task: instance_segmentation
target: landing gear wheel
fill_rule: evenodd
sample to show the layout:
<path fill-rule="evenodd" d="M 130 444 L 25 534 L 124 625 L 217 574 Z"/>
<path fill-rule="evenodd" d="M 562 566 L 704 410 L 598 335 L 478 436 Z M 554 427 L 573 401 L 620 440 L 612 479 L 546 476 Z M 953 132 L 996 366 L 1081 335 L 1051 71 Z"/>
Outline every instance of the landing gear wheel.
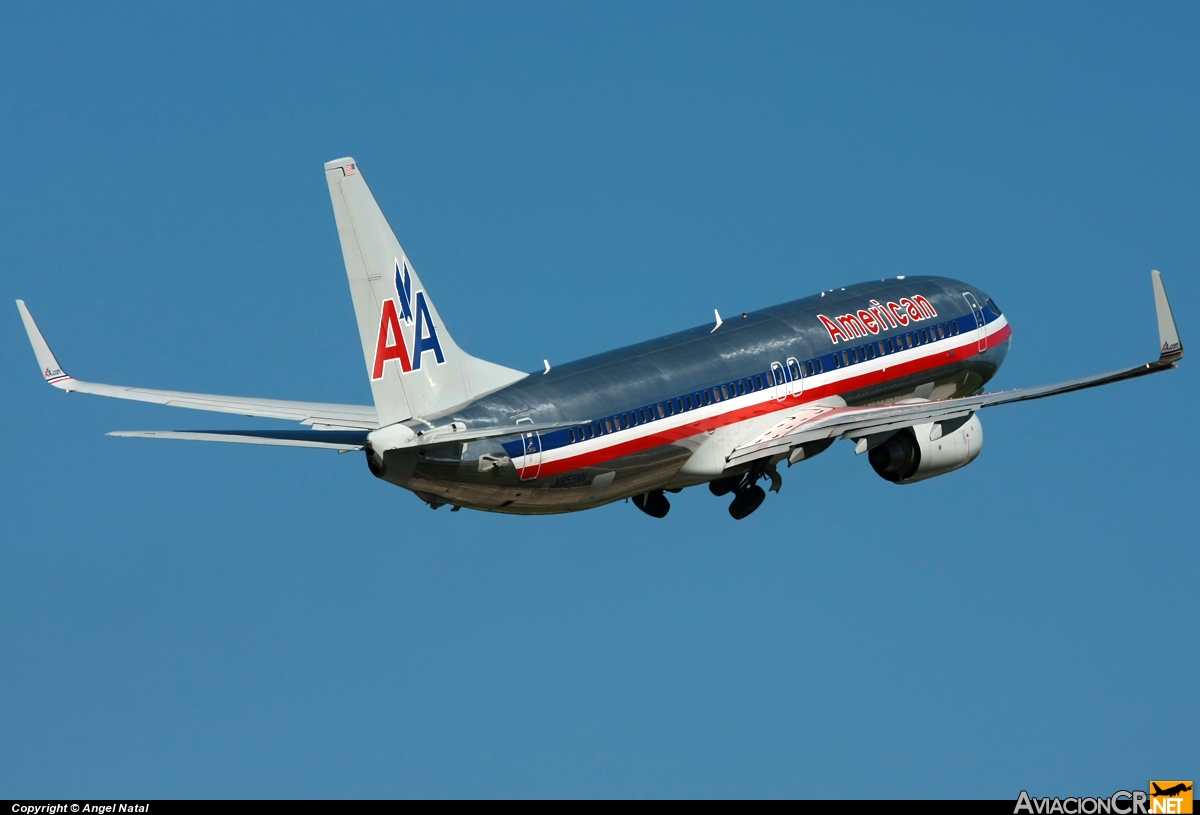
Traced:
<path fill-rule="evenodd" d="M 743 479 L 743 475 L 739 475 L 720 479 L 709 482 L 708 487 L 712 494 L 719 497 L 727 494 L 735 490 Z"/>
<path fill-rule="evenodd" d="M 736 520 L 741 520 L 755 511 L 765 499 L 767 493 L 760 487 L 755 485 L 738 492 L 729 508 L 730 515 Z"/>
<path fill-rule="evenodd" d="M 670 503 L 661 490 L 634 496 L 632 500 L 634 505 L 651 517 L 662 518 L 666 516 L 670 509 Z"/>

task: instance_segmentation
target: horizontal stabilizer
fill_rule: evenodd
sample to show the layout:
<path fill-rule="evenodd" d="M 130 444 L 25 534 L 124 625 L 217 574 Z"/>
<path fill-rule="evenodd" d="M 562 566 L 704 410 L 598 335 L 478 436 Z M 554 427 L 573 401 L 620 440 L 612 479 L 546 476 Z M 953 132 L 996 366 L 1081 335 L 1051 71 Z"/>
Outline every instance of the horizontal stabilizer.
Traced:
<path fill-rule="evenodd" d="M 217 431 L 116 431 L 108 433 L 109 436 L 219 442 L 313 448 L 347 451 L 362 449 L 366 441 L 367 431 L 255 431 L 221 430 Z"/>

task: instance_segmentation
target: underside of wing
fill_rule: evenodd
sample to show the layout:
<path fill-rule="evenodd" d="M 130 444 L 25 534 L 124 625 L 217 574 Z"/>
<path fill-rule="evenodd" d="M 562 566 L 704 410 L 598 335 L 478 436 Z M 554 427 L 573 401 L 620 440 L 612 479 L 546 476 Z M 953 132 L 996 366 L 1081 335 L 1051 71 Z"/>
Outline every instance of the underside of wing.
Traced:
<path fill-rule="evenodd" d="M 379 426 L 374 406 L 306 402 L 204 394 L 121 386 L 79 381 L 66 374 L 51 351 L 24 302 L 18 299 L 17 305 L 45 380 L 56 388 L 66 391 L 208 411 L 296 421 L 314 428 L 373 429 Z"/>
<path fill-rule="evenodd" d="M 880 440 L 890 433 L 919 424 L 944 422 L 968 416 L 977 410 L 997 405 L 1044 398 L 1139 377 L 1175 368 L 1184 353 L 1175 322 L 1159 273 L 1155 270 L 1152 274 L 1160 342 L 1160 357 L 1155 361 L 1134 367 L 1045 386 L 979 394 L 962 398 L 933 401 L 913 400 L 891 405 L 868 407 L 805 405 L 768 429 L 735 448 L 727 459 L 728 466 L 784 453 L 804 443 L 832 438 Z"/>
<path fill-rule="evenodd" d="M 234 443 L 327 449 L 345 452 L 362 449 L 366 442 L 367 431 L 330 430 L 326 431 L 285 431 L 194 430 L 190 431 L 114 431 L 106 435 L 117 437 L 147 438 Z"/>

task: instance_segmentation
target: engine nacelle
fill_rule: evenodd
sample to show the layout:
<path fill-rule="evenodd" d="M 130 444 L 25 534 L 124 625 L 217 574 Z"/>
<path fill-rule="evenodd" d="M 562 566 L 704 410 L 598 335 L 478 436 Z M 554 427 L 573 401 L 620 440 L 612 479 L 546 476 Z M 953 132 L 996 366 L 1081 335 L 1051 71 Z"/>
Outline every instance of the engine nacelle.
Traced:
<path fill-rule="evenodd" d="M 926 423 L 902 430 L 869 451 L 869 460 L 873 469 L 884 479 L 899 484 L 908 484 L 939 476 L 965 466 L 978 457 L 983 445 L 983 434 L 980 420 L 974 413 L 969 416 L 937 423 Z"/>

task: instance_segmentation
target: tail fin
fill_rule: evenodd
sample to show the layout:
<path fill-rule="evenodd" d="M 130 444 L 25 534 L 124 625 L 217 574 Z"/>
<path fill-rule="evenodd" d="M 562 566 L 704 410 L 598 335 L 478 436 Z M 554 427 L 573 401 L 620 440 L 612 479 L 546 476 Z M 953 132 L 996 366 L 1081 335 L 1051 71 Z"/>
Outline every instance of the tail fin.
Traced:
<path fill-rule="evenodd" d="M 524 378 L 527 374 L 469 356 L 456 345 L 426 290 L 383 215 L 353 158 L 342 158 L 324 165 L 380 427 L 411 418 L 425 418 L 461 405 Z"/>

